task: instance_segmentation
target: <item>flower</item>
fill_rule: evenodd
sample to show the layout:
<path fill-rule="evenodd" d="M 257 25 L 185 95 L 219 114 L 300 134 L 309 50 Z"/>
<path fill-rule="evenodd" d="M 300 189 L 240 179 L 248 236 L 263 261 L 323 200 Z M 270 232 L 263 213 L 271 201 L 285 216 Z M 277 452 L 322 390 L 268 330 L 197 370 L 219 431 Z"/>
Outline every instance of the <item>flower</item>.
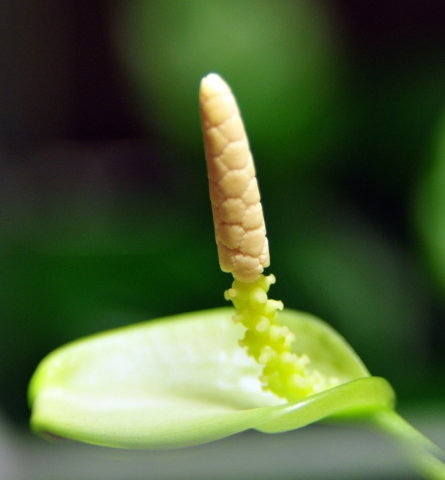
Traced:
<path fill-rule="evenodd" d="M 186 314 L 121 328 L 76 341 L 56 350 L 42 361 L 31 380 L 29 398 L 32 409 L 31 427 L 36 432 L 105 446 L 127 448 L 169 448 L 190 446 L 211 441 L 251 428 L 270 433 L 292 430 L 322 419 L 368 416 L 373 412 L 394 407 L 394 392 L 384 379 L 371 376 L 357 355 L 342 337 L 324 322 L 308 314 L 286 309 L 280 313 L 280 322 L 295 334 L 294 352 L 307 354 L 315 368 L 326 377 L 336 376 L 340 385 L 298 401 L 289 403 L 262 389 L 259 377 L 262 368 L 237 345 L 245 329 L 232 321 L 233 308 L 223 308 Z"/>

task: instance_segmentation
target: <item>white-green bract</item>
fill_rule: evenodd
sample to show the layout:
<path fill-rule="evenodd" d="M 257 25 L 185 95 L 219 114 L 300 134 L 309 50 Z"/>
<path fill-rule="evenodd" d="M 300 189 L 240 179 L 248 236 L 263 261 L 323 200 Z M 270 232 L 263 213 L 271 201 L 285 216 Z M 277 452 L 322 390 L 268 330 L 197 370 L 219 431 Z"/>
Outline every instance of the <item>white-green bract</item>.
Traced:
<path fill-rule="evenodd" d="M 293 403 L 288 403 L 261 389 L 258 377 L 261 367 L 237 345 L 245 330 L 232 321 L 233 309 L 224 308 L 185 314 L 113 330 L 79 340 L 55 350 L 42 361 L 32 378 L 29 390 L 29 401 L 32 409 L 31 428 L 39 434 L 66 438 L 104 446 L 123 448 L 152 449 L 186 447 L 219 439 L 251 428 L 267 433 L 277 433 L 296 429 L 317 421 L 357 421 L 390 435 L 401 444 L 410 460 L 425 478 L 445 479 L 445 467 L 434 455 L 440 455 L 441 451 L 394 412 L 394 392 L 386 380 L 371 376 L 354 351 L 340 335 L 324 322 L 308 314 L 286 309 L 280 313 L 280 321 L 296 335 L 293 351 L 310 355 L 312 364 L 322 375 L 338 377 L 341 384 Z"/>
<path fill-rule="evenodd" d="M 391 408 L 394 402 L 392 388 L 382 379 L 371 377 L 351 347 L 327 325 L 311 316 L 287 310 L 281 313 L 280 321 L 297 333 L 296 350 L 310 355 L 313 365 L 325 375 L 339 377 L 343 385 L 293 404 L 289 404 L 269 393 L 263 393 L 259 379 L 260 366 L 238 346 L 237 340 L 242 338 L 244 328 L 232 322 L 233 309 L 225 308 L 182 315 L 114 330 L 71 343 L 57 350 L 44 359 L 33 377 L 30 388 L 30 400 L 33 410 L 31 423 L 34 430 L 102 445 L 132 448 L 166 448 L 187 446 L 207 442 L 250 428 L 271 432 L 291 430 L 335 414 L 368 414 L 378 408 Z"/>

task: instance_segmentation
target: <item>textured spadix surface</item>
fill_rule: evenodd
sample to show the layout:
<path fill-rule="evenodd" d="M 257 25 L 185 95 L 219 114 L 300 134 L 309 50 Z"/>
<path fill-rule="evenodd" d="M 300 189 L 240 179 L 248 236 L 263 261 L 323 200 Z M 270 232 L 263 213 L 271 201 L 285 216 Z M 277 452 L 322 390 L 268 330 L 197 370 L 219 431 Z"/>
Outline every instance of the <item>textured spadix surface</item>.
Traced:
<path fill-rule="evenodd" d="M 32 379 L 29 391 L 29 400 L 32 407 L 31 426 L 36 431 L 101 445 L 128 448 L 168 448 L 188 446 L 211 441 L 251 428 L 270 433 L 291 430 L 330 416 L 362 415 L 393 405 L 393 391 L 385 380 L 371 376 L 347 342 L 325 323 L 307 314 L 286 310 L 280 313 L 280 321 L 296 334 L 295 352 L 309 354 L 313 367 L 323 374 L 337 377 L 343 384 L 294 403 L 286 403 L 271 394 L 262 392 L 258 377 L 261 367 L 240 348 L 237 342 L 243 336 L 243 327 L 232 322 L 233 308 L 224 308 L 187 314 L 134 325 L 82 339 L 55 350 L 42 361 Z"/>
<path fill-rule="evenodd" d="M 223 271 L 232 273 L 235 278 L 243 282 L 255 282 L 270 263 L 268 242 L 254 163 L 244 126 L 236 100 L 229 86 L 219 75 L 212 73 L 202 79 L 200 89 L 200 109 L 208 171 L 209 187 L 220 266 Z"/>

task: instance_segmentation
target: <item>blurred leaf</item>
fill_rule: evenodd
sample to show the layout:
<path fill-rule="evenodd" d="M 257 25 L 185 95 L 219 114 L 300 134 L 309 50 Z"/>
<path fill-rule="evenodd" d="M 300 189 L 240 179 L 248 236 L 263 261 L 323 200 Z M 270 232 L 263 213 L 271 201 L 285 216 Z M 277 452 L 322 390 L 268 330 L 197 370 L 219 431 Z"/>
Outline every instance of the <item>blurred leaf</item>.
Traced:
<path fill-rule="evenodd" d="M 279 246 L 274 248 L 275 243 L 271 242 L 271 255 L 278 282 L 279 296 L 288 306 L 305 309 L 325 318 L 353 344 L 373 374 L 388 377 L 396 388 L 405 394 L 419 395 L 419 383 L 426 367 L 427 329 L 427 304 L 422 277 L 413 260 L 403 250 L 399 244 L 388 237 L 349 204 L 342 200 L 323 183 L 314 182 L 300 188 L 292 203 L 287 202 L 287 209 L 293 212 L 293 222 L 275 221 L 273 213 L 269 215 L 273 223 L 271 238 L 279 238 Z"/>
<path fill-rule="evenodd" d="M 116 37 L 119 50 L 136 90 L 137 99 L 143 101 L 136 105 L 146 119 L 168 139 L 199 152 L 202 144 L 197 112 L 197 94 L 200 78 L 212 71 L 222 74 L 233 88 L 239 102 L 256 157 L 263 171 L 273 172 L 278 168 L 311 162 L 336 141 L 343 124 L 343 104 L 339 98 L 339 83 L 341 68 L 330 16 L 325 4 L 320 2 L 301 2 L 261 0 L 240 0 L 235 2 L 195 0 L 184 2 L 180 0 L 160 1 L 136 1 L 123 4 L 116 14 Z"/>
<path fill-rule="evenodd" d="M 427 261 L 442 290 L 445 288 L 445 117 L 443 117 L 438 126 L 434 141 L 434 151 L 432 161 L 424 175 L 419 182 L 417 190 L 415 209 L 417 227 L 423 242 Z"/>

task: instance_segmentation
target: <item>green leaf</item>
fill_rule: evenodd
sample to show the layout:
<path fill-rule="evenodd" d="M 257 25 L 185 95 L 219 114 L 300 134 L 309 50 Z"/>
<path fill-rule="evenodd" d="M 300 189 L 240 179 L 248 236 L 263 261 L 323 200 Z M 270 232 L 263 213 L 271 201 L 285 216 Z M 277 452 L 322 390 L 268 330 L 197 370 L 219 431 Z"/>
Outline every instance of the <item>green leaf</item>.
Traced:
<path fill-rule="evenodd" d="M 121 328 L 76 341 L 54 351 L 41 362 L 31 381 L 29 395 L 32 412 L 31 424 L 34 431 L 105 446 L 128 448 L 170 448 L 194 445 L 218 439 L 251 428 L 270 433 L 291 430 L 325 418 L 363 416 L 393 406 L 394 396 L 392 389 L 384 379 L 372 377 L 353 350 L 341 336 L 325 323 L 308 314 L 287 310 L 280 313 L 280 322 L 288 326 L 296 335 L 295 352 L 309 355 L 313 367 L 323 375 L 336 377 L 342 384 L 295 403 L 288 403 L 262 390 L 258 377 L 262 368 L 239 347 L 237 341 L 243 336 L 244 328 L 232 322 L 233 308 L 223 308 L 186 314 Z"/>

